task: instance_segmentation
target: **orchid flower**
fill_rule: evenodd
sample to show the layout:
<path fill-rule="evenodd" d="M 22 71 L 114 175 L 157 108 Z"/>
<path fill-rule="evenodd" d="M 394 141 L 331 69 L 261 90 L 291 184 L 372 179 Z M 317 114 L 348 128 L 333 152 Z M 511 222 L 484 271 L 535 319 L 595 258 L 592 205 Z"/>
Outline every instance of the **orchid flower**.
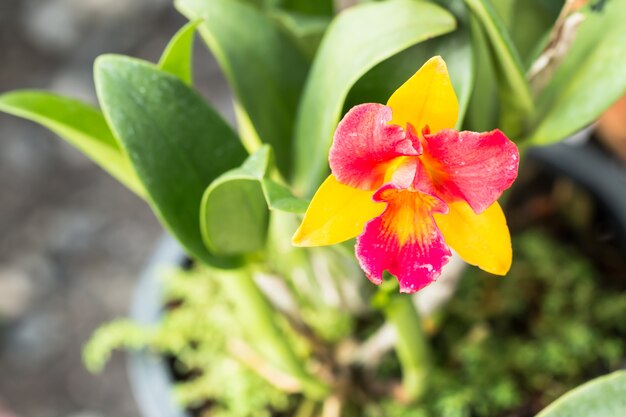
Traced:
<path fill-rule="evenodd" d="M 410 293 L 416 292 L 435 280 L 451 256 L 451 248 L 468 263 L 494 274 L 505 275 L 510 268 L 512 257 L 510 235 L 503 212 L 497 200 L 517 177 L 519 154 L 516 145 L 499 130 L 482 133 L 453 130 L 458 119 L 458 102 L 450 81 L 446 65 L 442 58 L 437 56 L 430 59 L 388 99 L 387 105 L 368 103 L 355 106 L 343 118 L 336 129 L 329 155 L 331 174 L 317 190 L 293 239 L 294 246 L 318 246 L 335 244 L 356 237 L 355 254 L 370 281 L 380 285 L 385 270 L 397 277 L 401 292 Z"/>

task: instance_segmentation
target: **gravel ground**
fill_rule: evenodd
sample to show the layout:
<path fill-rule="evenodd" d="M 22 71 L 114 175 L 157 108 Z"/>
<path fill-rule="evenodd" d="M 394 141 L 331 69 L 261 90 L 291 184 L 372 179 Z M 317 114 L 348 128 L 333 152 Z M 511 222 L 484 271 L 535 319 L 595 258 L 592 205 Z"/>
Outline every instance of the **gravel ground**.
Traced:
<path fill-rule="evenodd" d="M 81 361 L 81 347 L 99 324 L 126 314 L 136 278 L 162 229 L 144 204 L 76 151 L 44 129 L 23 120 L 0 114 L 0 370 L 0 417 L 73 417 L 138 416 L 138 411 L 130 392 L 123 356 L 117 354 L 101 376 L 93 376 L 86 372 Z M 122 53 L 156 61 L 169 38 L 185 21 L 166 0 L 1 0 L 0 6 L 0 92 L 18 88 L 44 88 L 95 103 L 91 66 L 95 57 L 103 53 Z M 196 85 L 219 108 L 228 109 L 228 94 L 215 63 L 201 44 L 197 41 Z"/>

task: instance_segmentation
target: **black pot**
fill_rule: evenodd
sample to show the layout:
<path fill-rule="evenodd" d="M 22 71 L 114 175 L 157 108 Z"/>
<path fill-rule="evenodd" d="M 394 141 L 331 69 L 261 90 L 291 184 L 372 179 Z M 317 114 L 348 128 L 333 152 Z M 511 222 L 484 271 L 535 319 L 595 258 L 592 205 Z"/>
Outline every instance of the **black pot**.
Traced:
<path fill-rule="evenodd" d="M 579 136 L 575 136 L 570 139 L 574 144 L 560 143 L 545 147 L 530 149 L 527 155 L 529 159 L 536 162 L 543 168 L 557 175 L 569 178 L 591 194 L 610 219 L 624 248 L 626 248 L 626 167 L 622 162 L 608 154 L 597 145 L 588 140 L 589 134 L 583 131 Z M 585 141 L 581 144 L 575 144 L 578 141 Z"/>
<path fill-rule="evenodd" d="M 526 156 L 544 169 L 557 175 L 570 178 L 593 195 L 611 218 L 626 249 L 626 168 L 591 142 L 580 144 L 562 143 L 546 147 L 531 149 Z M 128 366 L 132 389 L 143 417 L 190 417 L 189 413 L 175 404 L 172 397 L 172 374 L 166 362 L 161 358 L 147 351 L 131 352 L 128 356 Z M 158 322 L 162 313 L 162 302 L 158 271 L 167 266 L 184 266 L 187 258 L 182 248 L 170 236 L 165 236 L 160 241 L 140 278 L 133 301 L 130 313 L 132 319 L 140 323 L 153 324 Z M 588 133 L 582 133 L 585 140 Z"/>

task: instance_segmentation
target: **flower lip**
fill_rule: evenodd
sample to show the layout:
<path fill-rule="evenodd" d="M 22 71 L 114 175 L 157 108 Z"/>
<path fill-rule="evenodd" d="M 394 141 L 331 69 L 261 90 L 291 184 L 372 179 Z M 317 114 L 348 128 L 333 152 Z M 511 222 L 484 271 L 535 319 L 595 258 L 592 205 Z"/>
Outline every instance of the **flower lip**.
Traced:
<path fill-rule="evenodd" d="M 446 204 L 438 198 L 413 190 L 400 188 L 393 184 L 386 184 L 374 194 L 374 200 L 388 203 L 382 214 L 367 223 L 363 232 L 357 239 L 355 251 L 361 265 L 369 279 L 376 284 L 382 283 L 382 275 L 385 269 L 398 278 L 401 292 L 411 293 L 417 291 L 436 279 L 451 254 L 433 218 L 433 213 L 446 213 L 448 209 Z"/>

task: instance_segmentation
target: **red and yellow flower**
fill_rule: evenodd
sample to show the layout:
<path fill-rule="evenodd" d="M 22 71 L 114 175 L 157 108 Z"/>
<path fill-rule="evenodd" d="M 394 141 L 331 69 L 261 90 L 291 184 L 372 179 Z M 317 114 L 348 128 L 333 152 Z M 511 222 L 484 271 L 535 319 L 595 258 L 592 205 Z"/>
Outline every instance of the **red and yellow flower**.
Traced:
<path fill-rule="evenodd" d="M 467 262 L 493 274 L 504 275 L 510 268 L 512 257 L 510 237 L 505 218 L 497 200 L 516 178 L 519 160 L 518 148 L 500 130 L 482 133 L 453 130 L 458 118 L 458 103 L 442 57 L 433 57 L 389 98 L 387 105 L 368 103 L 356 106 L 347 113 L 337 127 L 329 156 L 331 174 L 318 189 L 292 242 L 298 246 L 317 246 L 334 244 L 356 237 L 355 253 L 368 278 L 375 284 L 380 284 L 385 270 L 396 276 L 402 292 L 414 293 L 435 280 L 450 257 L 452 248 Z"/>

